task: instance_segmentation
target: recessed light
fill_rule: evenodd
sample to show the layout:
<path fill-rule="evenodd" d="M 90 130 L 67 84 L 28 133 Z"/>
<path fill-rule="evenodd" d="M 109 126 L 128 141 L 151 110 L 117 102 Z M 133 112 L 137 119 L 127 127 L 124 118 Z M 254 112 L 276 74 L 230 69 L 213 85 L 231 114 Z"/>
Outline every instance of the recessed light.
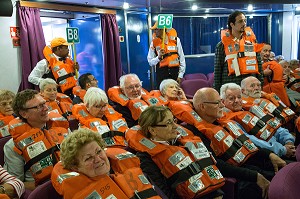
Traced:
<path fill-rule="evenodd" d="M 124 2 L 123 7 L 123 9 L 128 9 L 129 8 L 129 4 L 126 2 Z"/>
<path fill-rule="evenodd" d="M 192 7 L 192 10 L 197 10 L 198 8 L 198 6 L 194 4 Z"/>

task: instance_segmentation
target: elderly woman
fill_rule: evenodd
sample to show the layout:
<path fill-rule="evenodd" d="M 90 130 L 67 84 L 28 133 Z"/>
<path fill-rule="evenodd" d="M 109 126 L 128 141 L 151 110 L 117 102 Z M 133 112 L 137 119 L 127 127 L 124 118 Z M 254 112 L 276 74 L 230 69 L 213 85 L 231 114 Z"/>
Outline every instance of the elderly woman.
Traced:
<path fill-rule="evenodd" d="M 80 127 L 84 127 L 100 133 L 108 146 L 117 145 L 125 147 L 127 144 L 124 138 L 124 132 L 128 129 L 127 124 L 125 120 L 120 113 L 116 112 L 108 103 L 108 99 L 106 93 L 102 89 L 94 87 L 90 87 L 87 91 L 84 97 L 84 103 L 74 105 L 72 111 L 73 115 L 79 120 Z"/>
<path fill-rule="evenodd" d="M 224 183 L 224 179 L 215 165 L 215 162 L 199 137 L 193 136 L 192 132 L 176 124 L 172 114 L 168 107 L 162 106 L 150 106 L 142 113 L 139 119 L 139 126 L 135 126 L 126 132 L 126 136 L 129 146 L 138 152 L 137 155 L 141 161 L 141 168 L 164 193 L 170 198 L 222 198 L 222 193 L 219 189 Z"/>
<path fill-rule="evenodd" d="M 172 79 L 165 79 L 167 80 L 163 80 L 160 85 L 160 90 L 161 94 L 165 99 L 169 100 L 178 101 L 183 100 L 187 100 L 187 99 L 184 92 L 180 87 L 177 81 L 176 81 Z"/>
<path fill-rule="evenodd" d="M 54 168 L 52 174 L 51 179 L 55 189 L 66 199 L 93 198 L 120 198 L 124 199 L 129 198 L 146 198 L 139 193 L 145 191 L 151 194 L 151 199 L 159 198 L 149 182 L 145 177 L 139 167 L 138 157 L 122 149 L 117 148 L 109 150 L 104 150 L 105 144 L 100 135 L 86 128 L 77 130 L 68 136 L 61 144 L 61 162 L 57 163 Z"/>
<path fill-rule="evenodd" d="M 10 135 L 9 131 L 8 130 L 8 124 L 13 118 L 14 120 L 13 112 L 12 103 L 15 96 L 16 95 L 12 92 L 8 90 L 0 90 L 0 138 L 3 137 Z"/>
<path fill-rule="evenodd" d="M 47 100 L 47 104 L 49 108 L 49 112 L 51 111 L 56 112 L 60 114 L 70 121 L 70 120 L 74 120 L 74 118 L 71 114 L 72 104 L 72 100 L 67 95 L 60 93 L 58 93 L 57 89 L 58 85 L 57 84 L 53 79 L 47 78 L 41 81 L 39 85 L 41 95 Z"/>

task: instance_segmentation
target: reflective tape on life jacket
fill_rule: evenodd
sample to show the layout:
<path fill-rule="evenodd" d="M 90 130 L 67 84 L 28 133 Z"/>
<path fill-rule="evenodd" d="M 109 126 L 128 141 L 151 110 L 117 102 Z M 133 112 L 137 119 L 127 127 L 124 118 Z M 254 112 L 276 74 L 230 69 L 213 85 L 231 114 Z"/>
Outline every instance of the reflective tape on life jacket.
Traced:
<path fill-rule="evenodd" d="M 25 163 L 24 170 L 30 170 L 35 180 L 35 184 L 37 185 L 44 182 L 45 180 L 49 179 L 54 165 L 59 159 L 60 155 L 59 150 L 60 150 L 59 146 L 62 141 L 68 134 L 68 130 L 64 128 L 58 127 L 53 127 L 48 130 L 42 130 L 38 128 L 33 128 L 28 124 L 17 118 L 11 121 L 9 125 L 10 127 L 10 132 L 13 138 L 15 145 L 14 150 L 18 153 L 24 157 Z"/>
<path fill-rule="evenodd" d="M 10 135 L 9 130 L 9 129 L 8 125 L 10 121 L 14 119 L 14 116 L 12 115 L 7 116 L 0 113 L 0 138 L 5 137 Z"/>
<path fill-rule="evenodd" d="M 84 101 L 84 97 L 86 93 L 86 90 L 81 88 L 80 86 L 75 86 L 74 88 L 73 86 L 72 93 L 77 96 L 83 101 Z"/>
<path fill-rule="evenodd" d="M 148 153 L 159 168 L 160 168 L 161 172 L 167 179 L 168 184 L 183 198 L 192 198 L 205 195 L 206 194 L 221 187 L 224 183 L 224 178 L 218 169 L 215 165 L 215 161 L 199 137 L 193 136 L 192 132 L 182 127 L 178 126 L 177 131 L 183 136 L 176 142 L 182 143 L 182 146 L 178 146 L 163 144 L 156 142 L 144 137 L 139 126 L 135 126 L 126 131 L 126 138 L 128 141 L 130 147 L 137 151 Z"/>
<path fill-rule="evenodd" d="M 234 74 L 237 76 L 247 74 L 259 74 L 258 63 L 256 56 L 261 50 L 264 44 L 257 44 L 255 35 L 250 27 L 246 27 L 245 32 L 242 37 L 239 41 L 233 37 L 229 30 L 221 30 L 221 36 L 222 42 L 224 46 L 226 56 L 224 61 L 227 61 L 228 65 L 228 76 Z"/>

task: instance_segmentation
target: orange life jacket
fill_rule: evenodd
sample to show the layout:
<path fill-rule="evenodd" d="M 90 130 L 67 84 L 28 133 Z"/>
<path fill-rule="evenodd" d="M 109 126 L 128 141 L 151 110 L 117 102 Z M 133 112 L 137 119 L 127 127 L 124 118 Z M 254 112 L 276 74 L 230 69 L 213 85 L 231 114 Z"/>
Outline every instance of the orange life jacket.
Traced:
<path fill-rule="evenodd" d="M 171 185 L 172 189 L 176 190 L 177 194 L 184 198 L 193 198 L 207 194 L 219 188 L 224 185 L 224 179 L 220 172 L 216 166 L 215 161 L 199 137 L 193 135 L 192 132 L 178 125 L 178 132 L 183 136 L 178 141 L 183 146 L 168 145 L 153 141 L 147 138 L 142 134 L 139 126 L 135 126 L 126 131 L 126 138 L 128 141 L 130 147 L 139 152 L 146 152 L 150 155 L 152 159 L 160 169 L 162 174 L 167 178 L 167 180 Z"/>
<path fill-rule="evenodd" d="M 286 90 L 284 86 L 283 74 L 283 70 L 280 64 L 275 61 L 270 61 L 268 62 L 264 62 L 262 66 L 264 71 L 268 66 L 273 72 L 273 75 L 272 80 L 270 83 L 267 76 L 264 78 L 264 82 L 263 91 L 269 93 L 276 93 L 276 94 L 282 101 L 285 105 L 289 107 L 291 106 Z"/>
<path fill-rule="evenodd" d="M 14 150 L 19 154 L 23 156 L 25 160 L 24 171 L 30 170 L 35 180 L 36 185 L 43 183 L 45 180 L 49 179 L 54 165 L 60 158 L 60 148 L 59 146 L 62 141 L 68 134 L 68 130 L 64 128 L 60 127 L 52 127 L 46 131 L 46 129 L 42 130 L 38 128 L 34 128 L 29 125 L 18 118 L 16 118 L 9 123 L 10 132 L 13 138 L 15 145 Z"/>
<path fill-rule="evenodd" d="M 177 45 L 177 34 L 176 30 L 172 28 L 173 29 L 166 30 L 166 34 L 168 41 L 165 40 L 165 44 L 164 47 L 165 53 L 163 57 L 163 61 L 162 59 L 159 63 L 160 68 L 161 67 L 179 67 L 180 64 L 179 59 Z M 157 55 L 158 53 L 158 52 L 162 47 L 162 39 L 155 37 L 153 40 L 153 46 L 156 53 Z"/>
<path fill-rule="evenodd" d="M 9 198 L 7 194 L 0 194 L 0 199 L 10 199 L 10 196 Z"/>
<path fill-rule="evenodd" d="M 10 135 L 8 125 L 10 121 L 14 119 L 14 116 L 12 115 L 6 116 L 0 113 L 0 138 L 5 137 Z"/>
<path fill-rule="evenodd" d="M 224 61 L 227 61 L 228 65 L 228 76 L 235 74 L 237 76 L 247 74 L 259 74 L 258 63 L 257 59 L 256 54 L 260 52 L 264 44 L 257 44 L 255 35 L 250 27 L 246 27 L 245 32 L 240 40 L 237 42 L 233 35 L 227 29 L 221 31 L 221 36 L 222 42 L 224 46 L 226 57 Z"/>
<path fill-rule="evenodd" d="M 299 69 L 296 69 L 291 72 L 289 81 L 286 86 L 291 89 L 295 91 L 300 92 L 300 73 Z"/>
<path fill-rule="evenodd" d="M 109 104 L 108 108 L 104 114 L 107 120 L 107 121 L 102 120 L 104 119 L 97 118 L 91 115 L 87 110 L 86 106 L 83 104 L 76 104 L 75 106 L 74 104 L 72 111 L 73 111 L 73 115 L 77 118 L 82 126 L 80 127 L 84 127 L 100 133 L 105 142 L 106 142 L 107 146 L 127 146 L 127 142 L 124 138 L 124 133 L 128 128 L 127 124 L 125 120 L 120 113 L 116 112 Z"/>
<path fill-rule="evenodd" d="M 72 109 L 73 105 L 71 101 L 71 104 L 68 99 L 71 99 L 69 98 L 60 98 L 63 96 L 61 96 L 58 98 L 59 100 L 50 101 L 46 98 L 45 97 L 46 103 L 46 104 L 48 107 L 48 112 L 55 112 L 60 114 L 64 117 L 69 121 L 75 120 L 75 118 L 72 114 Z M 60 99 L 62 101 L 59 101 Z"/>
<path fill-rule="evenodd" d="M 243 109 L 249 111 L 255 115 L 259 118 L 265 117 L 264 116 L 268 113 L 269 113 L 273 115 L 280 120 L 282 124 L 289 122 L 295 115 L 295 112 L 293 111 L 288 107 L 273 93 L 274 94 L 268 94 L 264 96 L 261 98 L 256 99 L 251 97 L 243 97 Z"/>
<path fill-rule="evenodd" d="M 239 123 L 246 131 L 248 133 L 255 136 L 260 139 L 267 141 L 276 133 L 276 131 L 281 125 L 280 121 L 275 117 L 269 114 L 267 114 L 261 119 L 260 119 L 249 111 L 238 111 L 234 112 L 229 109 L 225 107 L 224 106 L 223 111 L 224 114 L 222 118 L 226 120 L 233 120 Z"/>
<path fill-rule="evenodd" d="M 175 117 L 186 123 L 193 125 L 211 141 L 211 146 L 217 156 L 231 164 L 239 166 L 245 162 L 251 156 L 258 151 L 257 147 L 253 144 L 249 138 L 244 134 L 242 130 L 235 121 L 228 120 L 216 121 L 219 123 L 217 125 L 209 123 L 203 120 L 193 109 L 190 103 L 183 101 L 174 101 L 170 109 Z"/>
<path fill-rule="evenodd" d="M 75 86 L 77 87 L 73 87 L 72 92 L 73 94 L 77 96 L 83 101 L 84 99 L 85 93 L 86 95 L 86 90 L 81 88 L 80 86 Z"/>
<path fill-rule="evenodd" d="M 140 161 L 134 154 L 119 148 L 109 148 L 106 152 L 113 170 L 115 174 L 108 175 L 104 175 L 93 178 L 90 178 L 83 174 L 68 170 L 63 168 L 61 162 L 56 164 L 53 170 L 51 178 L 53 186 L 59 194 L 63 195 L 64 199 L 77 199 L 93 197 L 94 198 L 120 198 L 124 199 L 133 198 L 145 198 L 156 199 L 160 198 L 152 187 L 150 183 L 144 175 L 139 167 Z"/>
<path fill-rule="evenodd" d="M 68 58 L 66 58 L 65 64 L 64 62 L 57 60 L 57 59 L 54 55 L 50 47 L 46 46 L 43 51 L 43 53 L 48 62 L 50 66 L 50 68 L 53 74 L 55 79 L 59 86 L 63 93 L 64 92 L 76 86 L 77 80 L 75 76 L 75 73 L 73 65 L 74 64 L 72 60 Z"/>
<path fill-rule="evenodd" d="M 159 100 L 155 97 L 148 94 L 150 93 L 144 89 L 142 91 L 141 99 L 130 99 L 123 94 L 118 86 L 114 86 L 114 87 L 109 88 L 108 93 L 107 91 L 108 96 L 111 100 L 129 108 L 130 112 L 131 110 L 132 118 L 135 120 L 137 120 L 142 112 L 150 105 L 162 105 Z"/>
<path fill-rule="evenodd" d="M 156 97 L 162 105 L 166 105 L 164 106 L 168 105 L 169 101 L 160 94 L 162 93 L 158 90 L 154 90 L 150 91 L 149 95 Z"/>

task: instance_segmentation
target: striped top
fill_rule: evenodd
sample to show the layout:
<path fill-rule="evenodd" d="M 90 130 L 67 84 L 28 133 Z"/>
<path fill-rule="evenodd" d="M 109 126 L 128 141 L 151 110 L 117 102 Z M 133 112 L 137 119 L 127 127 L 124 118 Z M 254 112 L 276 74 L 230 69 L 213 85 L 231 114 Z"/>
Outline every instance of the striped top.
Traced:
<path fill-rule="evenodd" d="M 11 175 L 0 165 L 0 184 L 2 185 L 6 183 L 9 184 L 13 186 L 19 198 L 21 197 L 21 196 L 25 191 L 25 187 L 22 181 L 21 181 L 15 177 Z"/>

